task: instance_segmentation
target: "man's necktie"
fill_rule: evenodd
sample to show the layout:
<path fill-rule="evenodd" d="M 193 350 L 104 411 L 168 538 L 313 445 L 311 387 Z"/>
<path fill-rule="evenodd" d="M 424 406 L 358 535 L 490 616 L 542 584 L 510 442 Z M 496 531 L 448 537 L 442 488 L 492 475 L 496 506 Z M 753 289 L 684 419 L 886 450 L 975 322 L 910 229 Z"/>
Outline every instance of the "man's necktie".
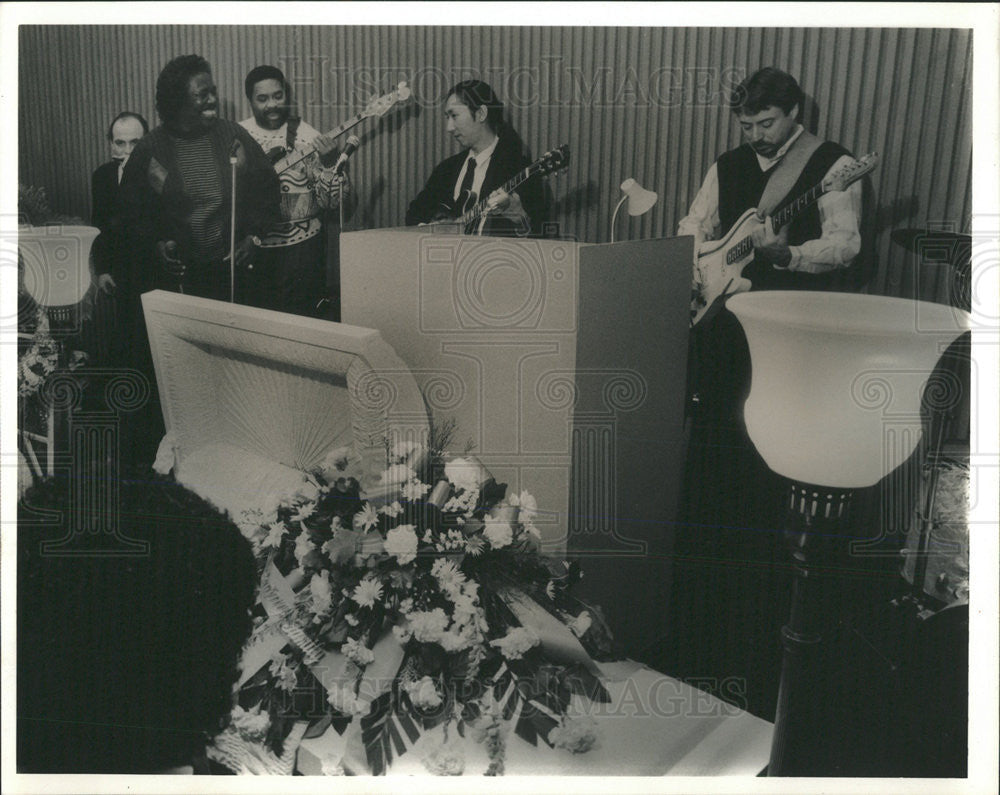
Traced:
<path fill-rule="evenodd" d="M 475 158 L 470 157 L 467 162 L 467 167 L 466 172 L 462 181 L 458 199 L 458 208 L 464 210 L 470 196 L 475 174 L 475 170 L 476 162 Z"/>

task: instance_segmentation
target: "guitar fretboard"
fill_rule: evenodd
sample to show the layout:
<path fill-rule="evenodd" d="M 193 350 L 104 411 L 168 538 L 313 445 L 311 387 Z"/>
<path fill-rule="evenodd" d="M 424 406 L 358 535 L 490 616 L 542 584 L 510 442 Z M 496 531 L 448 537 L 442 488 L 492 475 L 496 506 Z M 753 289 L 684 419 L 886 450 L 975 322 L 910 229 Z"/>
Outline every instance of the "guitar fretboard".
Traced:
<path fill-rule="evenodd" d="M 509 194 L 537 172 L 541 167 L 538 163 L 534 163 L 514 176 L 501 186 L 501 190 Z M 487 200 L 483 200 L 470 209 L 462 215 L 458 222 L 463 225 L 467 225 L 477 220 L 484 214 L 487 204 Z"/>
<path fill-rule="evenodd" d="M 776 233 L 796 216 L 825 193 L 823 184 L 819 183 L 780 210 L 772 216 L 773 226 Z M 748 235 L 726 251 L 726 264 L 730 265 L 750 254 L 753 248 L 752 238 Z"/>

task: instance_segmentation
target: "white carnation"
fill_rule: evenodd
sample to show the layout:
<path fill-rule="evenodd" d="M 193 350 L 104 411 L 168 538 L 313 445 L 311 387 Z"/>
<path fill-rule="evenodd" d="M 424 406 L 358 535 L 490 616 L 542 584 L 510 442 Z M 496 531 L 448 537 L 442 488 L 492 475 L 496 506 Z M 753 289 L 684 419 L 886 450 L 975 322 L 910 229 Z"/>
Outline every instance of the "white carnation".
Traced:
<path fill-rule="evenodd" d="M 499 519 L 491 517 L 486 517 L 483 534 L 490 543 L 492 547 L 498 549 L 509 545 L 513 539 L 513 531 L 509 522 Z"/>
<path fill-rule="evenodd" d="M 374 655 L 371 649 L 368 648 L 357 640 L 352 638 L 345 641 L 341 648 L 342 653 L 350 660 L 360 667 L 364 667 L 371 663 L 374 659 Z"/>
<path fill-rule="evenodd" d="M 481 466 L 469 459 L 463 458 L 456 458 L 445 465 L 445 476 L 457 489 L 478 490 L 484 479 Z"/>
<path fill-rule="evenodd" d="M 411 613 L 407 616 L 413 637 L 420 642 L 437 642 L 446 630 L 449 620 L 443 609 L 437 608 L 431 611 L 419 611 Z"/>
<path fill-rule="evenodd" d="M 535 632 L 527 627 L 517 627 L 510 629 L 505 637 L 490 641 L 490 645 L 498 648 L 505 657 L 513 660 L 520 659 L 528 651 L 540 642 L 539 638 Z"/>
<path fill-rule="evenodd" d="M 428 675 L 417 681 L 405 683 L 404 688 L 415 706 L 419 709 L 429 709 L 437 707 L 441 705 L 442 699 L 433 680 Z"/>
<path fill-rule="evenodd" d="M 385 541 L 385 551 L 390 555 L 395 557 L 400 565 L 405 565 L 413 561 L 416 557 L 418 541 L 414 525 L 402 525 L 388 531 Z"/>

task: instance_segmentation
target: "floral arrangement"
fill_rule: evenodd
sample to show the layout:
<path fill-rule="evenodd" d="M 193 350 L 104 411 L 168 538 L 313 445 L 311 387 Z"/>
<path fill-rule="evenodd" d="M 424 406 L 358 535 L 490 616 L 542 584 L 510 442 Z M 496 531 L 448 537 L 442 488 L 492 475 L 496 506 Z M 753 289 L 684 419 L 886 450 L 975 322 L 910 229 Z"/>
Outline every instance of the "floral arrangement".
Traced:
<path fill-rule="evenodd" d="M 70 350 L 51 334 L 46 309 L 37 306 L 32 323 L 26 324 L 23 336 L 19 341 L 18 370 L 18 392 L 22 407 L 26 407 L 41 390 L 48 378 L 58 370 L 69 371 L 75 370 L 85 363 L 86 354 L 76 350 Z"/>
<path fill-rule="evenodd" d="M 529 492 L 509 493 L 473 457 L 444 458 L 410 442 L 389 450 L 389 466 L 373 489 L 362 489 L 361 461 L 348 449 L 333 450 L 270 515 L 245 511 L 240 527 L 253 545 L 262 580 L 254 632 L 247 646 L 232 724 L 215 743 L 219 761 L 250 757 L 272 771 L 289 758 L 290 743 L 330 731 L 359 733 L 368 772 L 379 775 L 423 733 L 436 727 L 481 741 L 489 754 L 488 775 L 503 774 L 507 731 L 511 729 L 527 742 L 584 753 L 597 741 L 594 722 L 566 715 L 573 694 L 599 701 L 609 700 L 593 661 L 620 657 L 599 609 L 580 602 L 567 591 L 580 574 L 576 566 L 543 558 L 536 527 L 537 505 Z M 462 773 L 465 761 L 456 743 L 443 743 L 422 760 L 434 773 Z M 256 766 L 236 761 L 247 772 Z"/>
<path fill-rule="evenodd" d="M 23 399 L 37 394 L 46 378 L 59 368 L 61 345 L 49 334 L 48 319 L 44 310 L 38 310 L 35 329 L 25 350 L 18 358 L 18 395 Z"/>

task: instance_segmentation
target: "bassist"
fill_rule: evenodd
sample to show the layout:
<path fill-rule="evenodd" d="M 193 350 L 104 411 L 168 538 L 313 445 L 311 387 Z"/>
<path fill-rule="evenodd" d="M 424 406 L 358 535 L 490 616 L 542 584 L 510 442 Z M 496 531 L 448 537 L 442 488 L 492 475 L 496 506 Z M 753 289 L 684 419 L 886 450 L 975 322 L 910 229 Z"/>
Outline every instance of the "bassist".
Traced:
<path fill-rule="evenodd" d="M 423 189 L 410 204 L 406 214 L 406 225 L 413 225 L 457 218 L 482 199 L 488 200 L 491 214 L 509 220 L 513 229 L 519 233 L 540 232 L 546 218 L 545 195 L 541 178 L 531 177 L 510 195 L 499 188 L 530 163 L 523 153 L 520 139 L 503 117 L 503 106 L 490 86 L 480 80 L 466 80 L 455 85 L 449 92 L 445 105 L 446 130 L 464 150 L 444 160 L 435 167 Z"/>
<path fill-rule="evenodd" d="M 244 277 L 253 280 L 249 302 L 260 307 L 306 316 L 319 317 L 326 315 L 331 291 L 327 284 L 327 221 L 346 196 L 348 188 L 345 177 L 334 168 L 339 151 L 331 138 L 323 135 L 291 113 L 293 106 L 288 84 L 282 72 L 274 66 L 260 65 L 251 70 L 245 78 L 245 91 L 254 115 L 239 122 L 276 164 L 277 171 L 281 158 L 291 154 L 301 158 L 292 166 L 278 172 L 281 189 L 281 222 L 263 236 L 254 271 Z"/>
<path fill-rule="evenodd" d="M 823 179 L 825 175 L 852 161 L 848 152 L 839 145 L 813 137 L 796 121 L 804 94 L 793 77 L 769 66 L 744 81 L 733 93 L 730 104 L 747 142 L 723 155 L 710 168 L 687 216 L 680 221 L 677 234 L 696 236 L 696 249 L 705 241 L 715 239 L 731 228 L 743 212 L 753 207 L 772 212 Z M 770 221 L 753 234 L 755 258 L 742 272 L 755 289 L 857 289 L 866 279 L 868 270 L 858 258 L 862 248 L 861 222 L 862 183 L 856 182 L 843 192 L 831 192 L 820 197 L 816 204 L 776 233 Z M 776 183 L 769 192 L 767 186 L 772 181 Z"/>

